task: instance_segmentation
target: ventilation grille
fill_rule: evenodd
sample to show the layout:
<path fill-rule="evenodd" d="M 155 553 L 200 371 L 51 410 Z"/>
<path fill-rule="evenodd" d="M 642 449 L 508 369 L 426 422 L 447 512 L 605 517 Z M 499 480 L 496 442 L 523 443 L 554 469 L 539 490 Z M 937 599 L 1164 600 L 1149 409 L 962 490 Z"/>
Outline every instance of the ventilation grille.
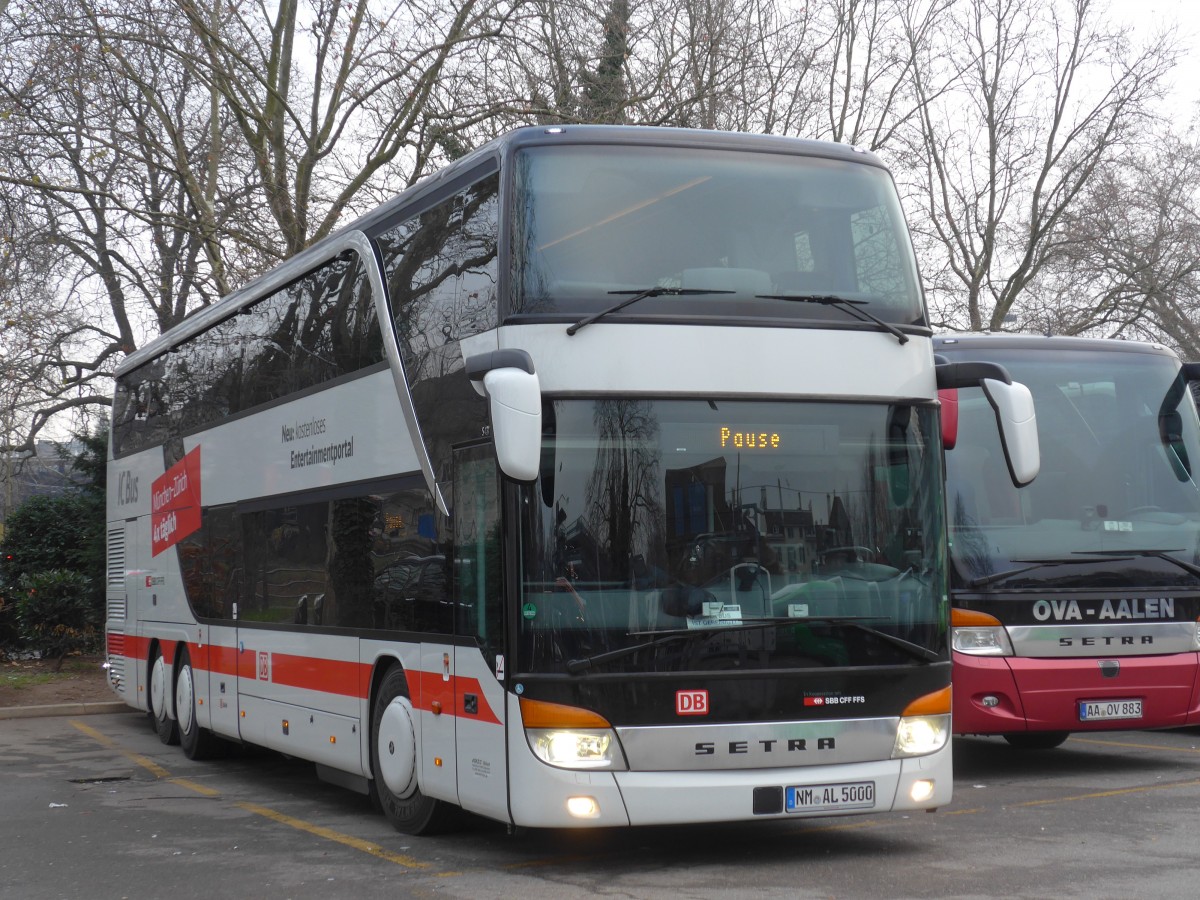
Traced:
<path fill-rule="evenodd" d="M 127 599 L 123 596 L 118 597 L 112 596 L 107 597 L 107 612 L 106 619 L 110 622 L 124 622 L 127 615 Z"/>
<path fill-rule="evenodd" d="M 108 587 L 124 591 L 125 587 L 124 579 L 126 570 L 125 559 L 125 531 L 124 522 L 109 529 L 107 539 L 107 583 Z"/>

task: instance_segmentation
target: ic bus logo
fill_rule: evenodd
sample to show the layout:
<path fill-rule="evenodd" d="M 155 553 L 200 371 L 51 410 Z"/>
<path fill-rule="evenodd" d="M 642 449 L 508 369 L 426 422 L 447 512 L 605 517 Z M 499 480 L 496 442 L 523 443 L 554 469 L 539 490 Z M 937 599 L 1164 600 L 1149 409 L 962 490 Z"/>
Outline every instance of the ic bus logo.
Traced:
<path fill-rule="evenodd" d="M 260 651 L 258 655 L 258 680 L 270 681 L 270 657 L 268 651 Z"/>
<path fill-rule="evenodd" d="M 707 715 L 709 711 L 708 690 L 681 690 L 676 692 L 676 711 L 678 715 Z"/>

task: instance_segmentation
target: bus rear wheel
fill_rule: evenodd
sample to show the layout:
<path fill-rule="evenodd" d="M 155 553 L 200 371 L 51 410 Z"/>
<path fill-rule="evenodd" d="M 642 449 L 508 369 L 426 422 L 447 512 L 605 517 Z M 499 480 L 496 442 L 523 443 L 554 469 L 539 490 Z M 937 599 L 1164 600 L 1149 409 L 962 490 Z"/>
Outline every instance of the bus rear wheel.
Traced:
<path fill-rule="evenodd" d="M 1069 732 L 1028 732 L 1024 733 L 1015 733 L 1002 735 L 1012 747 L 1022 750 L 1047 750 L 1056 748 L 1065 742 L 1069 736 Z"/>
<path fill-rule="evenodd" d="M 179 733 L 176 721 L 171 716 L 169 712 L 170 698 L 172 686 L 172 672 L 165 662 L 160 650 L 156 647 L 151 658 L 148 697 L 148 711 L 153 725 L 161 742 L 167 745 L 179 744 Z"/>
<path fill-rule="evenodd" d="M 372 710 L 371 723 L 371 761 L 372 777 L 370 793 L 373 804 L 382 811 L 397 831 L 415 835 L 438 833 L 452 826 L 455 809 L 448 803 L 424 796 L 419 790 L 417 772 L 419 761 L 415 725 L 415 711 L 412 706 L 403 670 L 397 666 L 388 671 L 381 684 Z"/>
<path fill-rule="evenodd" d="M 188 759 L 199 760 L 210 758 L 215 754 L 217 740 L 211 732 L 198 725 L 196 711 L 197 710 L 194 672 L 190 664 L 190 657 L 186 648 L 181 651 L 181 656 L 175 688 L 175 706 L 179 736 L 179 742 Z"/>

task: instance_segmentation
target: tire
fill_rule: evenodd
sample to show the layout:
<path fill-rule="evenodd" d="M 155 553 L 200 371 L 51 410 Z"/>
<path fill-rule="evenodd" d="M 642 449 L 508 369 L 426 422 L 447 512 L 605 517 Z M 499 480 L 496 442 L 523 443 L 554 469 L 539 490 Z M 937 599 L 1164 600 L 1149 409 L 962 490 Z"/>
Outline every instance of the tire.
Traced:
<path fill-rule="evenodd" d="M 1050 750 L 1058 747 L 1068 739 L 1070 732 L 1028 732 L 1002 735 L 1012 747 L 1021 750 Z"/>
<path fill-rule="evenodd" d="M 203 760 L 214 756 L 218 747 L 218 739 L 207 729 L 200 727 L 197 722 L 194 671 L 191 666 L 188 652 L 185 647 L 181 652 L 176 679 L 175 697 L 176 722 L 179 735 L 179 742 L 186 756 L 193 760 Z"/>
<path fill-rule="evenodd" d="M 157 646 L 150 660 L 150 683 L 148 693 L 148 711 L 153 725 L 161 742 L 167 745 L 175 745 L 179 743 L 179 732 L 176 722 L 170 713 L 170 699 L 173 687 L 172 670 L 166 664 Z"/>
<path fill-rule="evenodd" d="M 415 734 L 415 713 L 410 700 L 405 674 L 398 665 L 388 671 L 379 688 L 371 713 L 371 773 L 370 795 L 373 804 L 382 812 L 397 831 L 413 835 L 432 834 L 448 830 L 453 824 L 457 807 L 421 794 L 418 783 L 419 754 Z"/>

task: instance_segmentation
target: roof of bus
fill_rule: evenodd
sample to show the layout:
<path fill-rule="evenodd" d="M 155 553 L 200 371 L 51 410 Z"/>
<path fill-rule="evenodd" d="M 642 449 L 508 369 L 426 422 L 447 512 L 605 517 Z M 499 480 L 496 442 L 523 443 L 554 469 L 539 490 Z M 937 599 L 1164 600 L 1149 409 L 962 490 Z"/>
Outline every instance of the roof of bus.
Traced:
<path fill-rule="evenodd" d="M 506 133 L 424 178 L 375 209 L 368 212 L 211 305 L 198 310 L 176 326 L 129 355 L 117 368 L 118 376 L 158 356 L 173 346 L 261 297 L 265 283 L 278 286 L 281 276 L 286 283 L 304 275 L 327 246 L 349 231 L 366 231 L 389 216 L 398 208 L 411 203 L 486 160 L 502 158 L 524 147 L 569 143 L 712 148 L 769 152 L 845 160 L 887 168 L 876 154 L 840 143 L 779 136 L 655 126 L 550 125 L 521 127 Z"/>
<path fill-rule="evenodd" d="M 1099 351 L 1113 353 L 1145 353 L 1178 357 L 1174 351 L 1162 344 L 1116 338 L 1090 338 L 1067 336 L 1050 336 L 1014 333 L 972 333 L 939 334 L 934 336 L 934 352 L 973 355 L 990 350 L 1022 350 L 1060 352 L 1083 351 Z"/>

